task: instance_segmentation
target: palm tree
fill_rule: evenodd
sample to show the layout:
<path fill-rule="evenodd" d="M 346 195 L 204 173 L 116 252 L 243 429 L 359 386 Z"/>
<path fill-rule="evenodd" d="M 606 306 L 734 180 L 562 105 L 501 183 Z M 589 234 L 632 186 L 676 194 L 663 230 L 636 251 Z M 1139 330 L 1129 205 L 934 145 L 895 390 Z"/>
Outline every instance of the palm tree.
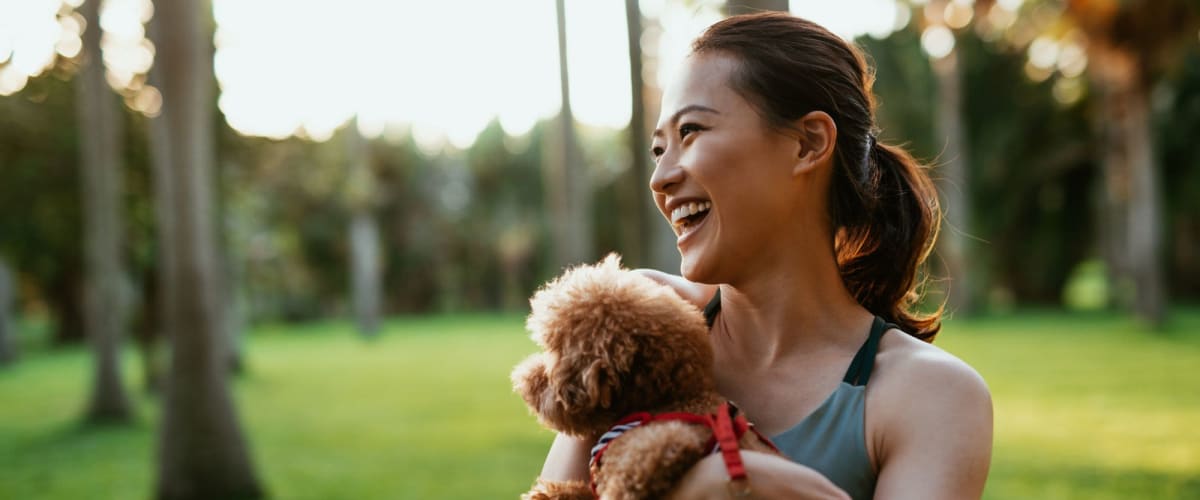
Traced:
<path fill-rule="evenodd" d="M 961 52 L 955 42 L 947 52 L 928 55 L 936 83 L 935 120 L 936 136 L 941 147 L 936 175 L 941 207 L 944 214 L 944 222 L 936 243 L 936 254 L 941 265 L 937 272 L 947 284 L 946 305 L 950 310 L 963 315 L 970 314 L 973 307 L 969 271 L 967 263 L 968 238 L 971 224 L 971 204 L 966 123 L 963 118 L 963 82 Z M 982 0 L 969 7 L 946 0 L 935 0 L 925 7 L 926 12 L 950 14 L 946 9 L 976 9 L 983 13 L 994 2 Z M 924 34 L 932 30 L 941 30 L 945 33 L 953 33 L 952 29 L 963 29 L 968 25 L 948 26 L 944 20 L 956 17 L 952 15 L 925 15 L 917 19 L 934 19 L 921 28 Z M 958 18 L 968 20 L 980 17 L 976 15 L 964 16 Z"/>
<path fill-rule="evenodd" d="M 643 50 L 641 41 L 643 34 L 641 11 L 637 0 L 625 0 L 631 93 L 631 115 L 629 127 L 629 148 L 632 165 L 628 191 L 632 202 L 625 211 L 624 219 L 633 223 L 633 229 L 625 234 L 633 236 L 627 246 L 627 259 L 636 265 L 651 265 L 654 249 L 653 226 L 657 213 L 650 202 L 650 195 L 646 187 L 650 175 L 649 168 L 648 140 L 643 62 Z"/>
<path fill-rule="evenodd" d="M 121 183 L 121 125 L 120 108 L 106 81 L 100 47 L 99 0 L 82 4 L 81 11 L 88 29 L 82 34 L 83 57 L 76 83 L 78 116 L 81 146 L 81 174 L 85 259 L 84 325 L 94 352 L 95 366 L 91 397 L 84 417 L 91 422 L 129 422 L 132 417 L 131 407 L 121 379 L 119 359 L 130 287 L 125 281 L 120 244 L 122 231 L 120 201 Z"/>
<path fill-rule="evenodd" d="M 213 103 L 213 73 L 210 22 L 211 6 L 206 2 L 158 2 L 157 63 L 161 65 L 162 117 L 171 172 L 169 192 L 155 195 L 172 203 L 170 221 L 161 228 L 162 234 L 175 244 L 169 253 L 160 253 L 159 266 L 169 281 L 163 289 L 166 314 L 163 321 L 173 344 L 159 441 L 156 497 L 162 499 L 259 498 L 263 495 L 238 422 L 228 385 L 229 340 L 224 333 L 219 260 L 213 217 L 213 167 L 215 153 Z"/>
<path fill-rule="evenodd" d="M 157 263 L 154 274 L 156 280 L 154 290 L 156 297 L 148 303 L 158 308 L 152 316 L 157 320 L 148 327 L 154 330 L 146 334 L 139 347 L 141 351 L 145 391 L 152 393 L 160 393 L 163 387 L 163 349 L 158 340 L 167 340 L 165 320 L 169 315 L 168 308 L 170 304 L 165 296 L 169 287 L 180 282 L 172 273 L 178 269 L 162 264 L 176 261 L 176 243 L 169 229 L 176 219 L 174 207 L 174 176 L 169 137 L 165 118 L 160 110 L 160 114 L 147 117 L 147 142 L 152 173 L 156 236 L 155 247 Z M 147 76 L 147 84 L 159 89 L 162 85 L 162 64 L 153 64 Z M 147 24 L 147 33 L 152 40 L 161 39 L 159 16 L 154 16 Z"/>
<path fill-rule="evenodd" d="M 631 232 L 636 241 L 629 248 L 636 248 L 635 257 L 629 263 L 671 272 L 679 272 L 680 256 L 676 249 L 675 236 L 654 204 L 648 186 L 651 177 L 648 139 L 657 115 L 657 90 L 653 82 L 645 79 L 650 72 L 643 63 L 646 53 L 653 53 L 654 47 L 648 49 L 641 44 L 645 32 L 642 14 L 637 0 L 625 0 L 631 83 L 631 118 L 629 130 L 630 136 L 629 144 L 632 164 L 629 197 L 635 201 L 626 220 L 636 221 L 636 230 Z"/>
<path fill-rule="evenodd" d="M 591 204 L 591 188 L 588 170 L 580 152 L 570 100 L 564 0 L 556 0 L 557 26 L 560 72 L 561 108 L 559 120 L 557 147 L 547 164 L 549 170 L 547 187 L 555 245 L 556 265 L 563 266 L 590 260 L 593 244 Z"/>
<path fill-rule="evenodd" d="M 1106 0 L 1067 0 L 1065 14 L 1086 36 L 1089 78 L 1094 92 L 1096 143 L 1103 174 L 1105 199 L 1100 219 L 1105 227 L 1103 250 L 1111 272 L 1119 281 L 1127 277 L 1135 286 L 1133 304 L 1135 313 L 1153 326 L 1161 326 L 1165 320 L 1168 300 L 1163 274 L 1164 259 L 1161 183 L 1152 131 L 1150 97 L 1152 76 L 1176 59 L 1171 55 L 1193 37 L 1200 20 L 1193 4 L 1184 0 L 1130 1 Z"/>
<path fill-rule="evenodd" d="M 370 163 L 370 144 L 362 137 L 355 118 L 347 127 L 344 138 L 348 169 L 347 189 L 345 195 L 351 217 L 349 232 L 351 283 L 351 293 L 356 324 L 361 335 L 372 338 L 378 331 L 380 318 L 382 274 L 379 228 L 373 210 L 374 180 Z"/>

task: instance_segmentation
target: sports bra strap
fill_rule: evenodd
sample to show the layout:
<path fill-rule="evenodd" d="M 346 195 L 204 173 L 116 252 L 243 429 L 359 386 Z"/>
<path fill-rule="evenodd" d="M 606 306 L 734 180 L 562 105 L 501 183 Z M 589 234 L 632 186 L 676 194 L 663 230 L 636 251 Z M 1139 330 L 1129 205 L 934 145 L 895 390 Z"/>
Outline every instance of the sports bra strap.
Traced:
<path fill-rule="evenodd" d="M 842 381 L 855 386 L 864 386 L 868 383 L 873 367 L 881 337 L 887 330 L 900 328 L 898 326 L 884 321 L 881 317 L 875 316 L 869 336 L 856 354 Z"/>
<path fill-rule="evenodd" d="M 717 314 L 719 313 L 721 304 L 720 299 L 721 295 L 719 287 L 712 298 L 704 308 L 703 313 L 708 327 L 711 328 L 713 325 Z"/>

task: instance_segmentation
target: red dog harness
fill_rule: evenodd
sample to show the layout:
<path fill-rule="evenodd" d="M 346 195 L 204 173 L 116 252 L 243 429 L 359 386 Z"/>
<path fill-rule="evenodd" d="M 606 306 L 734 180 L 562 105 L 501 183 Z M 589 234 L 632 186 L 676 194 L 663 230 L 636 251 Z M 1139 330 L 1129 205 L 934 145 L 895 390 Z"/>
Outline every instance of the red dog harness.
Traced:
<path fill-rule="evenodd" d="M 770 441 L 753 427 L 733 404 L 726 402 L 721 405 L 715 414 L 703 415 L 684 412 L 672 412 L 656 414 L 641 412 L 632 414 L 622 419 L 601 437 L 591 451 L 590 469 L 594 469 L 600 465 L 604 453 L 609 445 L 627 431 L 650 422 L 674 420 L 709 427 L 713 433 L 705 447 L 721 453 L 731 480 L 730 487 L 735 496 L 742 496 L 748 492 L 747 475 L 738 444 L 738 440 L 748 431 L 753 432 L 759 439 L 773 450 L 778 451 Z M 597 495 L 595 477 L 589 481 L 593 492 Z"/>

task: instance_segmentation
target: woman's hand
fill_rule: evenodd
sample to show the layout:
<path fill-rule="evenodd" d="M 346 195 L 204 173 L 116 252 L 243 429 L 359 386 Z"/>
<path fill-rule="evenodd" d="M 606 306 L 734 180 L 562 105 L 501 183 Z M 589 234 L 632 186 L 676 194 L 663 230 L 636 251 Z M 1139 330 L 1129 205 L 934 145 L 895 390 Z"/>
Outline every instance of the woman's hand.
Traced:
<path fill-rule="evenodd" d="M 595 442 L 573 437 L 560 433 L 556 437 L 546 458 L 540 477 L 544 479 L 559 481 L 582 480 L 587 482 L 589 475 L 588 466 L 591 444 Z"/>
<path fill-rule="evenodd" d="M 683 500 L 700 499 L 723 500 L 735 498 L 762 499 L 786 498 L 791 499 L 849 499 L 848 495 L 815 470 L 792 462 L 782 457 L 761 452 L 741 451 L 742 457 L 746 468 L 750 492 L 748 496 L 737 496 L 729 485 L 729 479 L 723 459 L 719 454 L 710 455 L 700 461 L 685 475 L 669 498 L 673 500 Z"/>

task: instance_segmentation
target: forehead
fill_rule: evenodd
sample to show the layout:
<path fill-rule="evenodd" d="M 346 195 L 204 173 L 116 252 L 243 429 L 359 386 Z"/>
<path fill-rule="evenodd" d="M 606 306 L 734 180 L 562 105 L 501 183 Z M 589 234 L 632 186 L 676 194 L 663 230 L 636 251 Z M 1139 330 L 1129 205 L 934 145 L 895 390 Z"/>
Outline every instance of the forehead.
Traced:
<path fill-rule="evenodd" d="M 724 112 L 737 104 L 746 105 L 730 86 L 730 78 L 737 62 L 727 55 L 705 53 L 691 55 L 684 60 L 674 80 L 664 91 L 660 119 L 665 120 L 678 110 L 686 106 L 696 104 L 710 107 Z"/>

